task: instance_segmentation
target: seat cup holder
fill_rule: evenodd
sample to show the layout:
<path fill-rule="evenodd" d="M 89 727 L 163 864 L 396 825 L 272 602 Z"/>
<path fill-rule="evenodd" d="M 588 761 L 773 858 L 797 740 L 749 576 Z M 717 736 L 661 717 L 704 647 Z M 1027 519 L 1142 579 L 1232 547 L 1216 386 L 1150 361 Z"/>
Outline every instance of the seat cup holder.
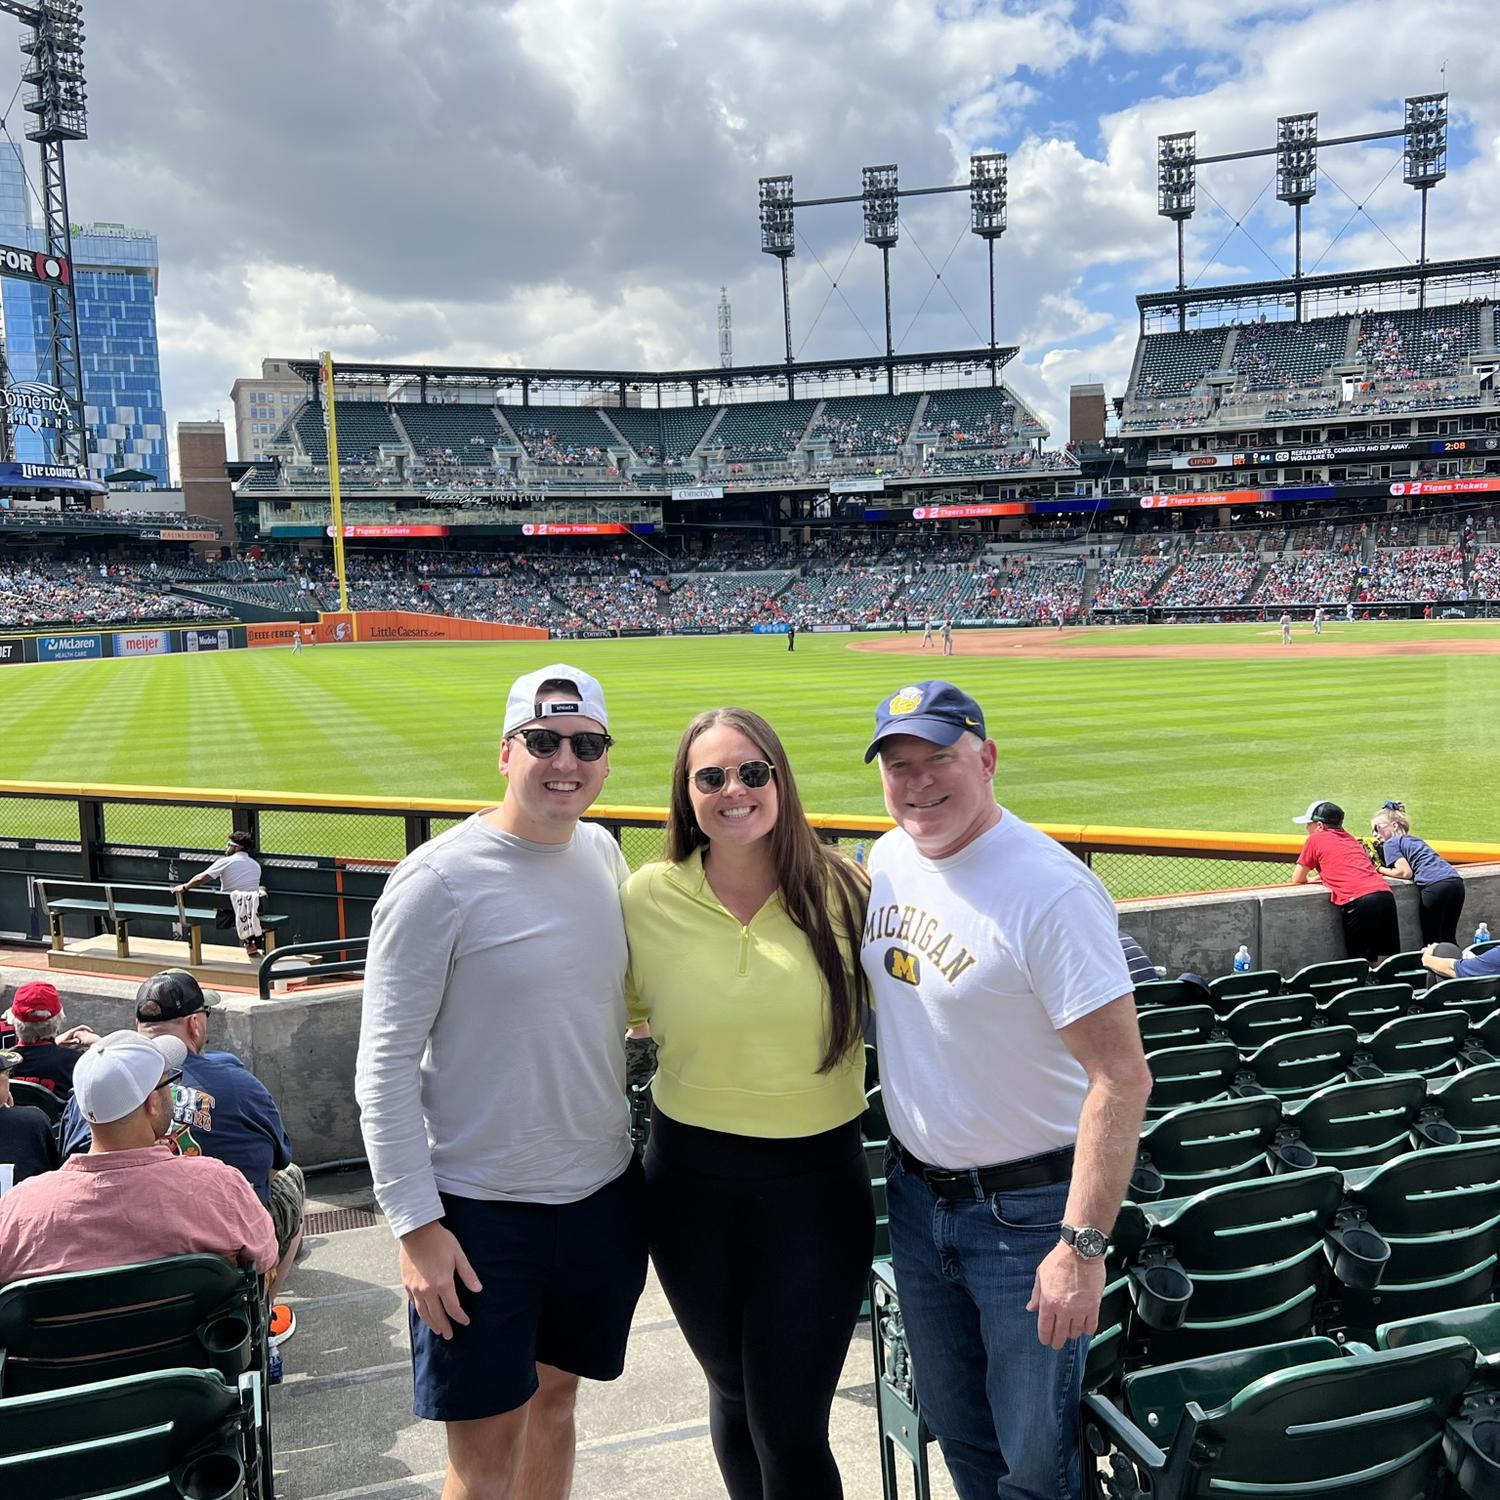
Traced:
<path fill-rule="evenodd" d="M 1334 1227 L 1327 1235 L 1334 1248 L 1333 1268 L 1335 1277 L 1345 1286 L 1355 1291 L 1370 1291 L 1378 1287 L 1391 1254 L 1391 1247 L 1377 1232 L 1361 1222 Z"/>
<path fill-rule="evenodd" d="M 1137 1314 L 1151 1329 L 1167 1331 L 1179 1328 L 1184 1324 L 1193 1290 L 1192 1280 L 1177 1261 L 1163 1258 L 1151 1260 L 1131 1267 L 1129 1272 L 1131 1297 Z"/>
<path fill-rule="evenodd" d="M 1458 1491 L 1469 1500 L 1500 1500 L 1500 1414 L 1486 1404 L 1486 1408 L 1477 1414 L 1466 1411 L 1448 1422 L 1443 1441 L 1445 1461 L 1456 1479 Z"/>
<path fill-rule="evenodd" d="M 1414 1129 L 1424 1144 L 1436 1147 L 1457 1145 L 1462 1143 L 1462 1137 L 1459 1131 L 1447 1120 L 1438 1116 L 1426 1119 L 1420 1118 L 1415 1122 Z"/>
<path fill-rule="evenodd" d="M 1269 1148 L 1274 1172 L 1294 1172 L 1312 1169 L 1318 1165 L 1318 1157 L 1302 1140 L 1274 1141 Z"/>
<path fill-rule="evenodd" d="M 211 1318 L 197 1329 L 198 1340 L 215 1368 L 230 1379 L 246 1371 L 250 1366 L 252 1343 L 252 1330 L 249 1320 L 243 1313 L 234 1312 Z"/>
<path fill-rule="evenodd" d="M 215 1451 L 189 1460 L 175 1478 L 175 1486 L 183 1500 L 245 1500 L 245 1470 L 238 1456 L 228 1451 Z"/>
<path fill-rule="evenodd" d="M 1138 1160 L 1130 1179 L 1128 1197 L 1135 1202 L 1153 1202 L 1161 1198 L 1165 1191 L 1165 1183 L 1162 1173 L 1150 1161 Z"/>

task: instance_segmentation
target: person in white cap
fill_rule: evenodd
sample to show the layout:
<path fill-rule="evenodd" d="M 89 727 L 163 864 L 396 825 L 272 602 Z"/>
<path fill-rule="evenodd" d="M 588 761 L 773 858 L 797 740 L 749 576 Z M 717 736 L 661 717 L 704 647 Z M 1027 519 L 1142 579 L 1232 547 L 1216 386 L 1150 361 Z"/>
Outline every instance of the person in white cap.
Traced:
<path fill-rule="evenodd" d="M 31 1275 L 95 1269 L 182 1254 L 215 1252 L 235 1264 L 270 1271 L 277 1262 L 277 1243 L 272 1219 L 238 1170 L 210 1157 L 178 1157 L 159 1144 L 172 1122 L 172 1086 L 181 1075 L 187 1047 L 176 1037 L 147 1038 L 132 1031 L 115 1031 L 92 1045 L 74 1068 L 74 1094 L 94 1136 L 90 1152 L 70 1158 L 61 1169 L 26 1179 L 0 1198 L 0 1286 Z"/>
<path fill-rule="evenodd" d="M 629 1139 L 625 1091 L 626 941 L 618 891 L 629 870 L 615 840 L 600 826 L 578 821 L 604 787 L 611 741 L 603 690 L 579 668 L 556 663 L 518 678 L 507 697 L 499 765 L 508 787 L 503 801 L 432 840 L 401 861 L 375 907 L 368 953 L 355 1091 L 377 1200 L 399 1242 L 412 1343 L 416 1413 L 447 1424 L 448 1494 L 562 1497 L 569 1492 L 575 1452 L 574 1407 L 578 1379 L 616 1379 L 646 1267 L 642 1176 Z"/>

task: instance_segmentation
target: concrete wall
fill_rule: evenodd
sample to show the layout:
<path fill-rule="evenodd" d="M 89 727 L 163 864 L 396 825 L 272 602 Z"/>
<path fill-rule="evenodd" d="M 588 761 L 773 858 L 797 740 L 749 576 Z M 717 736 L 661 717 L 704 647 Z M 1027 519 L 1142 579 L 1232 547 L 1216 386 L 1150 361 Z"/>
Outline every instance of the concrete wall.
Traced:
<path fill-rule="evenodd" d="M 360 1011 L 360 988 L 345 987 L 321 993 L 271 999 L 229 997 L 210 1017 L 209 1049 L 233 1051 L 267 1085 L 281 1108 L 299 1162 L 309 1165 L 363 1156 L 353 1084 Z M 1239 944 L 1249 946 L 1255 966 L 1289 974 L 1306 964 L 1344 956 L 1340 924 L 1325 890 L 1315 885 L 1120 903 L 1120 923 L 1171 976 L 1187 970 L 1209 977 L 1228 972 Z M 58 972 L 51 976 L 58 985 L 70 1023 L 87 1022 L 101 1033 L 133 1026 L 135 984 Z M 1481 918 L 1500 935 L 1500 865 L 1466 869 L 1467 896 L 1460 936 L 1466 943 Z M 1404 948 L 1419 946 L 1415 889 L 1408 885 L 1395 886 Z M 15 986 L 37 977 L 35 970 L 0 969 L 6 1005 Z"/>

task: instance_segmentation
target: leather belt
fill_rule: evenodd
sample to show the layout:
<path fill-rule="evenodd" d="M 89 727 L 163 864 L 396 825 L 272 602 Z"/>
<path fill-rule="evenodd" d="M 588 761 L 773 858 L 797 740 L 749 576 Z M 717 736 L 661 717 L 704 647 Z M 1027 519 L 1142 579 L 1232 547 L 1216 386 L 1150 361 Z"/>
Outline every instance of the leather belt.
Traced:
<path fill-rule="evenodd" d="M 905 1170 L 918 1177 L 939 1197 L 974 1201 L 992 1194 L 1068 1181 L 1073 1174 L 1074 1146 L 1011 1162 L 969 1169 L 944 1169 L 931 1166 L 919 1160 L 892 1137 L 891 1143 Z"/>

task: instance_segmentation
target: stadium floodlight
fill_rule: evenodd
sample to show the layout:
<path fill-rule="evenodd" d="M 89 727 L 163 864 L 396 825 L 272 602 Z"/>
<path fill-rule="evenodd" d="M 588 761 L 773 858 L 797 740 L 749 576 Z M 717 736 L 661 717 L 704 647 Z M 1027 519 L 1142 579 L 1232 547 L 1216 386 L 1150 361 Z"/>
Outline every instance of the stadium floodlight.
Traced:
<path fill-rule="evenodd" d="M 759 178 L 759 211 L 762 252 L 779 257 L 789 257 L 795 254 L 795 233 L 793 179 L 791 174 Z"/>
<path fill-rule="evenodd" d="M 1280 201 L 1297 206 L 1305 205 L 1315 196 L 1317 189 L 1317 161 L 1318 113 L 1311 112 L 1279 117 L 1277 124 L 1277 196 Z"/>
<path fill-rule="evenodd" d="M 887 250 L 896 244 L 899 235 L 898 169 L 895 163 L 862 168 L 862 199 L 864 219 L 864 237 L 867 243 Z"/>
<path fill-rule="evenodd" d="M 1158 137 L 1158 212 L 1160 216 L 1180 222 L 1192 216 L 1196 207 L 1196 131 L 1163 134 Z"/>
<path fill-rule="evenodd" d="M 1410 186 L 1423 189 L 1432 187 L 1445 178 L 1448 125 L 1448 93 L 1442 93 L 1408 97 L 1405 101 L 1405 146 L 1403 160 L 1403 180 Z"/>
<path fill-rule="evenodd" d="M 970 164 L 971 232 L 988 240 L 1002 236 L 1008 226 L 1008 156 L 1004 152 L 972 155 Z"/>

